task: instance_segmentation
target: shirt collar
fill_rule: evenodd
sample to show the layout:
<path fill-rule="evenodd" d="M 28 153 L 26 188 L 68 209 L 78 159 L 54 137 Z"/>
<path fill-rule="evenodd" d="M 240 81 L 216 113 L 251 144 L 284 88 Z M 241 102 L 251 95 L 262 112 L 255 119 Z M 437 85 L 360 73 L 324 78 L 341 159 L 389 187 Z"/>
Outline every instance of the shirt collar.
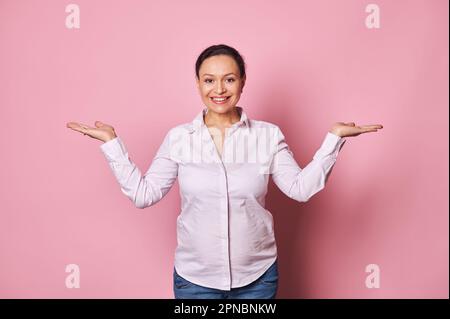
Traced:
<path fill-rule="evenodd" d="M 209 109 L 205 108 L 200 112 L 199 112 L 192 122 L 192 128 L 191 133 L 198 130 L 199 129 L 203 126 L 205 125 L 203 116 L 207 114 L 208 110 Z M 243 108 L 239 106 L 236 106 L 238 112 L 241 116 L 240 121 L 236 123 L 232 124 L 237 126 L 245 125 L 246 128 L 249 129 L 249 120 L 247 115 Z"/>

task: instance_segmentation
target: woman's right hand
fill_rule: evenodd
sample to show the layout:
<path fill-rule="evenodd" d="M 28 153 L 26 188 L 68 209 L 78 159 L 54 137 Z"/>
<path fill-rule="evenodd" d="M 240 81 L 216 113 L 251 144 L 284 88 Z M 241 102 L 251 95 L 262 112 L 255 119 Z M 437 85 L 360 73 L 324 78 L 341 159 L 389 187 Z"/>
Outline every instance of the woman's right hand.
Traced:
<path fill-rule="evenodd" d="M 100 140 L 106 142 L 113 139 L 117 136 L 112 126 L 105 123 L 99 121 L 95 121 L 95 127 L 91 127 L 87 125 L 75 122 L 68 122 L 66 125 L 67 127 L 79 132 L 92 138 Z"/>

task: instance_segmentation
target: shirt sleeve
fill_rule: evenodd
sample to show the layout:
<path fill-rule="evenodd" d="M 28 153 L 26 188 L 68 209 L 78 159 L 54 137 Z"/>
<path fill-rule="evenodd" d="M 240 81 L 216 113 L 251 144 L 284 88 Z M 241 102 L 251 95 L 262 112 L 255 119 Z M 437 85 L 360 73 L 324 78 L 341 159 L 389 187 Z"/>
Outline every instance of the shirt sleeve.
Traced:
<path fill-rule="evenodd" d="M 122 140 L 118 137 L 101 144 L 100 148 L 108 162 L 110 167 L 124 194 L 133 202 L 136 207 L 142 209 L 155 204 L 163 198 L 168 192 L 174 183 L 178 174 L 178 163 L 172 160 L 170 156 L 170 144 L 169 133 L 167 133 L 152 162 L 148 170 L 144 176 L 136 165 L 130 158 Z"/>
<path fill-rule="evenodd" d="M 323 189 L 335 163 L 339 152 L 347 140 L 328 131 L 320 147 L 316 152 L 311 162 L 302 169 L 295 160 L 292 152 L 289 147 L 281 130 L 278 127 L 275 131 L 276 150 L 271 164 L 271 175 L 274 182 L 281 191 L 289 197 L 300 202 L 306 202 L 314 195 Z"/>

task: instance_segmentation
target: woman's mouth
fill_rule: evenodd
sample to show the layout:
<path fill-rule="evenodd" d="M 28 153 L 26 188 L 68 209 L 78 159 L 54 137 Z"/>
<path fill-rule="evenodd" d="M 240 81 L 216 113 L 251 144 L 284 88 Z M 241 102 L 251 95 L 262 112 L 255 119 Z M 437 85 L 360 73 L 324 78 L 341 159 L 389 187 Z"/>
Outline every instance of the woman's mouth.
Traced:
<path fill-rule="evenodd" d="M 231 96 L 226 96 L 228 97 L 211 97 L 210 99 L 216 104 L 223 104 L 227 102 L 230 97 Z"/>

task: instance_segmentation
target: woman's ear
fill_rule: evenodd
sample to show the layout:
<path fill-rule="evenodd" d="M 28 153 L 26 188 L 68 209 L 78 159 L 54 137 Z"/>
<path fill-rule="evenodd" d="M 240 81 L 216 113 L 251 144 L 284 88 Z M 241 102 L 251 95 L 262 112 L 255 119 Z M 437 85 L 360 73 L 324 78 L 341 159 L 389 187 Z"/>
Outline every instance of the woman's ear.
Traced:
<path fill-rule="evenodd" d="M 200 85 L 200 81 L 198 77 L 196 75 L 195 77 L 196 85 L 199 92 L 201 91 Z"/>

